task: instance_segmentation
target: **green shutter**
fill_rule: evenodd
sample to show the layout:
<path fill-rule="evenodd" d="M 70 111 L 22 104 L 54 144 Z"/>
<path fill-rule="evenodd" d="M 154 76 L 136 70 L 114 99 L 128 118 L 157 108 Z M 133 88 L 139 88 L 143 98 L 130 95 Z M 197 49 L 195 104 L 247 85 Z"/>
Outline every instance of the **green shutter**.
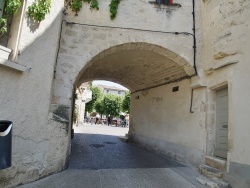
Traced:
<path fill-rule="evenodd" d="M 0 18 L 2 18 L 4 7 L 5 0 L 0 0 Z"/>

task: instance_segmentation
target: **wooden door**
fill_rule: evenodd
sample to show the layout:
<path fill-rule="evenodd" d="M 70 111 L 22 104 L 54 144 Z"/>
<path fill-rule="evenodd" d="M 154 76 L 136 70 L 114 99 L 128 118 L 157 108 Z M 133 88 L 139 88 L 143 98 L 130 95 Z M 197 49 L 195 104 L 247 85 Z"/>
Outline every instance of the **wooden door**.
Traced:
<path fill-rule="evenodd" d="M 217 156 L 223 158 L 227 158 L 228 144 L 228 89 L 226 89 L 228 88 L 217 91 L 216 96 L 216 140 L 215 153 L 214 151 L 215 156 Z"/>

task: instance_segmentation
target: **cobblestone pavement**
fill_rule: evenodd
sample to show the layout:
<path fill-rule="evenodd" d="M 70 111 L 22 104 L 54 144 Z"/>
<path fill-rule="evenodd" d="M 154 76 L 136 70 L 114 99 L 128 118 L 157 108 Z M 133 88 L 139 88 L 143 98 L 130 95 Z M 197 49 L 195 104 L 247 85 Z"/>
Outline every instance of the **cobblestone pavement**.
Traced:
<path fill-rule="evenodd" d="M 75 136 L 72 142 L 72 151 L 70 164 L 68 169 L 60 173 L 48 177 L 33 183 L 21 186 L 23 188 L 69 188 L 73 187 L 92 188 L 96 188 L 100 187 L 107 188 L 140 188 L 189 188 L 204 187 L 195 180 L 199 175 L 195 168 L 177 162 L 160 155 L 154 154 L 136 147 L 132 145 L 121 142 L 118 137 L 123 136 L 128 132 L 128 128 L 116 127 L 112 126 L 83 124 L 75 128 Z"/>

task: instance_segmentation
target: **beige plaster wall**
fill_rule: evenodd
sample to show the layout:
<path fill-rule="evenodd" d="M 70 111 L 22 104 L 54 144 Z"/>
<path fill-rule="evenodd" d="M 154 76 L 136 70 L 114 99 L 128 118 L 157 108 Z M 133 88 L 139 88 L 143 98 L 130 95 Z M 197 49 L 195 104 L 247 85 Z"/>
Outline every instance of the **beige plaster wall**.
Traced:
<path fill-rule="evenodd" d="M 205 105 L 205 89 L 198 89 L 194 92 L 193 105 L 192 109 L 195 113 L 190 113 L 191 95 L 190 80 L 185 80 L 183 81 L 139 92 L 134 93 L 131 97 L 130 128 L 129 133 L 130 139 L 136 142 L 141 142 L 149 148 L 183 161 L 196 164 L 200 164 L 206 147 L 205 138 Z M 172 88 L 179 85 L 179 91 L 175 92 L 172 92 Z"/>
<path fill-rule="evenodd" d="M 125 0 L 121 1 L 118 8 L 118 12 L 116 17 L 113 21 L 110 18 L 109 6 L 110 2 L 109 0 L 103 0 L 99 2 L 99 10 L 91 10 L 88 3 L 83 3 L 83 7 L 81 11 L 77 12 L 78 16 L 74 13 L 69 10 L 66 11 L 65 19 L 70 22 L 75 22 L 85 24 L 91 24 L 108 26 L 123 27 L 135 28 L 149 30 L 181 32 L 188 32 L 192 33 L 192 11 L 193 7 L 192 0 L 187 1 L 183 0 L 176 0 L 173 2 L 182 6 L 179 8 L 172 7 L 170 9 L 164 6 L 159 7 L 158 5 L 150 4 L 148 0 L 142 0 L 138 1 L 130 0 Z"/>
<path fill-rule="evenodd" d="M 250 31 L 249 27 L 250 7 L 250 2 L 245 0 L 233 1 L 235 0 L 225 0 L 219 1 L 211 0 L 201 2 L 202 8 L 202 29 L 203 33 L 202 60 L 202 65 L 207 75 L 208 95 L 210 98 L 207 102 L 208 106 L 214 109 L 213 107 L 215 99 L 213 97 L 216 90 L 222 86 L 228 86 L 229 96 L 229 137 L 228 159 L 227 172 L 229 181 L 233 187 L 248 187 L 250 183 L 250 151 L 249 146 L 250 140 L 249 136 L 250 128 L 249 124 L 250 120 L 249 112 L 250 100 L 249 101 L 250 85 L 249 83 L 250 79 L 250 61 L 249 63 L 250 55 L 249 53 L 250 49 Z M 206 126 L 209 128 L 213 127 L 215 123 L 214 110 L 208 115 Z"/>
<path fill-rule="evenodd" d="M 169 57 L 177 53 L 175 60 L 183 65 L 187 62 L 192 69 L 193 63 L 193 42 L 192 29 L 193 25 L 192 16 L 192 1 L 176 1 L 176 3 L 180 3 L 181 7 L 169 12 L 166 7 L 159 8 L 158 6 L 151 4 L 147 0 L 137 1 L 130 0 L 122 1 L 119 6 L 118 14 L 115 20 L 110 20 L 109 13 L 109 0 L 99 1 L 100 11 L 90 10 L 89 4 L 83 3 L 83 8 L 76 17 L 68 8 L 64 17 L 65 21 L 62 26 L 62 33 L 60 43 L 60 49 L 58 57 L 58 63 L 56 69 L 56 79 L 54 83 L 53 99 L 52 103 L 69 106 L 71 102 L 71 97 L 74 84 L 81 84 L 76 82 L 76 79 L 82 76 L 85 70 L 95 62 L 100 61 L 105 57 L 116 52 L 116 46 L 122 47 L 123 44 L 131 43 L 130 45 L 124 45 L 125 50 L 133 50 L 140 47 L 140 43 L 147 43 L 147 45 L 142 44 L 141 49 L 148 51 L 153 51 Z M 111 75 L 110 78 L 106 77 L 101 79 L 108 79 L 123 84 L 129 87 L 128 83 L 122 83 L 122 81 Z M 157 33 L 152 31 L 173 32 L 186 32 L 190 35 L 176 34 L 171 33 Z M 165 53 L 162 49 L 154 49 L 154 45 L 165 48 L 170 51 Z M 85 82 L 90 80 L 83 79 L 79 81 Z M 193 70 L 189 70 L 190 74 L 194 74 Z M 146 31 L 135 30 L 135 29 L 150 30 Z M 95 77 L 98 78 L 98 69 Z M 182 68 L 186 69 L 186 65 Z M 132 43 L 137 43 L 134 46 Z M 111 28 L 109 26 L 118 28 Z M 102 66 L 105 67 L 104 63 Z"/>
<path fill-rule="evenodd" d="M 52 82 L 54 74 L 54 68 L 56 56 L 62 16 L 63 0 L 53 0 L 50 14 L 46 16 L 46 20 L 41 22 L 40 24 L 34 23 L 25 17 L 23 24 L 20 41 L 20 54 L 17 59 L 17 63 L 26 66 L 31 70 L 22 73 L 0 65 L 0 119 L 5 119 L 13 121 L 13 146 L 12 167 L 4 170 L 0 170 L 0 187 L 13 187 L 19 184 L 29 182 L 65 168 L 69 143 L 68 138 L 70 131 L 67 124 L 59 123 L 49 119 L 49 110 L 51 99 L 51 94 Z M 29 6 L 33 1 L 28 1 Z"/>
<path fill-rule="evenodd" d="M 229 157 L 231 161 L 248 164 L 250 164 L 249 154 L 250 155 L 249 146 L 246 141 L 248 138 L 247 134 L 250 130 L 249 123 L 249 102 L 247 93 L 249 93 L 250 88 L 248 83 L 250 79 L 249 72 L 250 68 L 249 59 L 249 51 L 250 47 L 249 42 L 249 26 L 250 6 L 250 2 L 242 0 L 238 1 L 223 1 L 219 2 L 213 0 L 202 3 L 203 19 L 203 41 L 202 56 L 203 66 L 207 74 L 208 86 L 211 90 L 215 89 L 221 85 L 229 85 L 229 112 L 230 116 L 229 123 Z"/>

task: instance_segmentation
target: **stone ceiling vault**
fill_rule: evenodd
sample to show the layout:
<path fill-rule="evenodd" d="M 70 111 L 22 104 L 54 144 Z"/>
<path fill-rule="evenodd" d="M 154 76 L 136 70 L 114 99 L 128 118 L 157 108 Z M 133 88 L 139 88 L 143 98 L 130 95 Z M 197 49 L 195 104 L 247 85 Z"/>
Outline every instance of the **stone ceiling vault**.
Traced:
<path fill-rule="evenodd" d="M 181 79 L 188 78 L 194 74 L 194 69 L 184 59 L 172 52 L 165 50 L 159 51 L 140 49 L 126 49 L 120 50 L 116 47 L 115 53 L 112 53 L 112 49 L 108 49 L 108 51 L 104 52 L 97 57 L 93 58 L 82 71 L 79 77 L 78 83 L 95 80 L 107 80 L 119 83 L 130 89 L 133 92 L 176 81 Z"/>

